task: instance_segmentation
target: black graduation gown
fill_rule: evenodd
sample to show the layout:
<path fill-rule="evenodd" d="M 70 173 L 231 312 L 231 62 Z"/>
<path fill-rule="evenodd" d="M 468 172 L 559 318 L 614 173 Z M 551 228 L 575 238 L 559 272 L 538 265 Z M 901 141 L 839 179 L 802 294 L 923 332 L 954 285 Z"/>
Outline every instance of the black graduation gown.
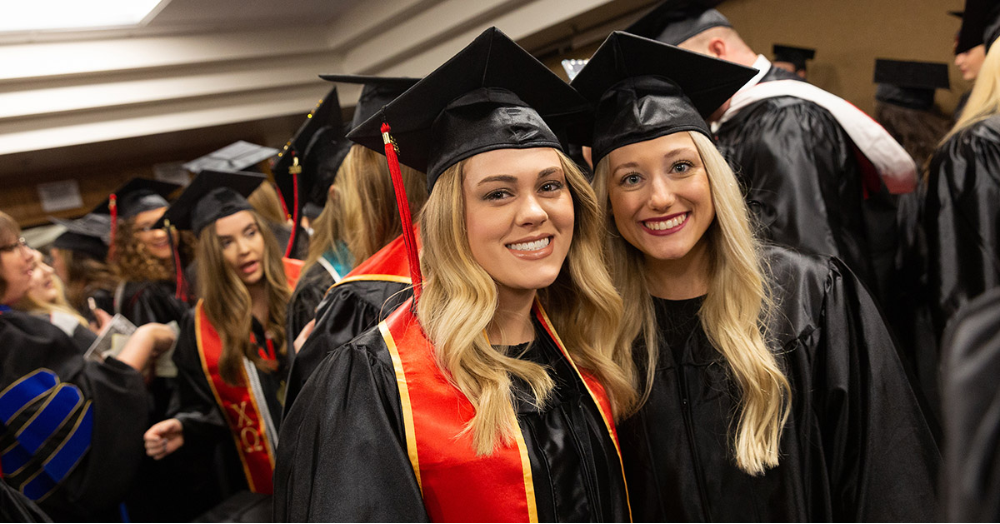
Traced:
<path fill-rule="evenodd" d="M 997 522 L 1000 518 L 1000 463 L 997 459 L 997 451 L 1000 447 L 1000 389 L 996 378 L 1000 375 L 1000 289 L 994 289 L 970 302 L 956 314 L 946 332 L 942 347 L 942 373 L 946 445 L 942 478 L 944 519 L 953 522 Z"/>
<path fill-rule="evenodd" d="M 323 265 L 316 263 L 306 270 L 301 276 L 289 300 L 286 313 L 286 333 L 289 339 L 294 340 L 306 325 L 316 317 L 318 307 L 327 291 L 334 283 L 334 278 Z"/>
<path fill-rule="evenodd" d="M 192 452 L 205 453 L 209 450 L 216 450 L 214 466 L 210 461 L 201 463 L 202 473 L 188 482 L 200 484 L 201 499 L 198 503 L 199 513 L 206 511 L 224 498 L 248 489 L 245 473 L 237 452 L 227 420 L 216 400 L 203 370 L 197 345 L 194 314 L 193 310 L 184 320 L 173 359 L 178 369 L 179 411 L 174 416 L 181 421 L 184 431 L 185 444 L 181 449 L 188 448 Z M 282 409 L 280 395 L 287 369 L 286 357 L 279 356 L 279 369 L 275 372 L 256 371 L 275 426 L 280 428 Z M 265 332 L 260 323 L 254 318 L 252 328 L 256 340 L 265 341 Z"/>
<path fill-rule="evenodd" d="M 329 353 L 376 325 L 404 302 L 413 296 L 410 284 L 386 280 L 355 280 L 341 283 L 331 289 L 321 301 L 315 314 L 316 324 L 313 332 L 299 351 L 294 355 L 287 382 L 285 409 L 287 413 L 309 378 Z"/>
<path fill-rule="evenodd" d="M 782 248 L 768 249 L 778 305 L 772 332 L 793 395 L 790 415 L 781 439 L 779 465 L 754 478 L 735 467 L 731 441 L 736 393 L 723 358 L 710 343 L 698 322 L 681 348 L 661 347 L 652 393 L 640 412 L 618 426 L 635 521 L 920 521 L 937 519 L 934 485 L 940 456 L 894 349 L 893 342 L 871 297 L 841 261 L 825 257 L 801 255 Z M 666 326 L 668 301 L 657 300 L 658 322 Z"/>
<path fill-rule="evenodd" d="M 882 288 L 893 272 L 897 244 L 896 207 L 885 186 L 875 174 L 868 175 L 869 195 L 864 199 L 863 181 L 865 177 L 855 146 L 846 132 L 828 111 L 815 103 L 791 96 L 764 99 L 750 104 L 721 126 L 716 133 L 719 148 L 733 167 L 765 237 L 805 252 L 834 256 L 843 260 L 874 293 L 879 302 L 884 300 L 888 292 Z M 761 82 L 798 78 L 788 72 L 772 67 Z"/>
<path fill-rule="evenodd" d="M 1000 285 L 1000 174 L 1000 115 L 995 115 L 950 138 L 935 154 L 929 166 L 927 193 L 922 223 L 926 237 L 928 257 L 928 291 L 931 313 L 938 336 L 942 333 L 949 318 L 965 303 L 987 290 Z"/>
<path fill-rule="evenodd" d="M 404 424 L 392 359 L 377 326 L 329 354 L 316 370 L 287 416 L 275 471 L 274 517 L 276 522 L 328 521 L 411 522 L 429 520 L 407 453 Z M 524 400 L 514 402 L 531 464 L 539 522 L 576 521 L 628 522 L 629 514 L 618 456 L 601 416 L 581 383 L 542 327 L 535 321 L 536 341 L 521 358 L 547 365 L 557 385 L 551 401 L 542 412 Z M 531 398 L 528 387 L 515 380 L 515 398 Z"/>
<path fill-rule="evenodd" d="M 93 402 L 93 427 L 89 449 L 81 461 L 50 496 L 40 503 L 41 508 L 57 521 L 77 521 L 117 519 L 118 505 L 136 477 L 140 461 L 144 454 L 142 436 L 148 426 L 144 384 L 141 375 L 126 364 L 109 357 L 104 363 L 85 360 L 72 341 L 58 328 L 45 321 L 20 312 L 11 311 L 0 314 L 0 391 L 20 378 L 41 368 L 50 369 L 63 382 L 77 386 L 85 398 Z M 6 442 L 8 428 L 1 427 Z"/>
<path fill-rule="evenodd" d="M 21 493 L 8 485 L 4 482 L 0 482 L 0 521 L 7 522 L 51 522 L 50 518 L 33 502 Z"/>

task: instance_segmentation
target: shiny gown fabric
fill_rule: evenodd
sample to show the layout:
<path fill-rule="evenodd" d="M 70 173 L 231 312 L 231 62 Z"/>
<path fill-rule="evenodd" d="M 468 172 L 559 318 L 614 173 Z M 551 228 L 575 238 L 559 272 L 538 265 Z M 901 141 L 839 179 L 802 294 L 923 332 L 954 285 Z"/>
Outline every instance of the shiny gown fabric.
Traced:
<path fill-rule="evenodd" d="M 407 423 L 392 355 L 378 326 L 327 355 L 289 412 L 281 438 L 275 475 L 275 521 L 429 521 L 434 514 L 449 514 L 471 502 L 459 496 L 423 498 L 408 448 Z M 628 521 L 629 512 L 621 466 L 614 442 L 592 398 L 545 329 L 536 321 L 536 340 L 520 358 L 547 365 L 557 385 L 550 402 L 541 410 L 525 399 L 532 398 L 526 384 L 514 381 L 515 410 L 529 460 L 537 521 Z M 417 402 L 405 409 L 420 410 L 427 407 Z M 454 465 L 456 472 L 469 465 L 458 461 Z M 493 490 L 481 490 L 479 496 L 492 497 Z M 446 469 L 435 474 L 448 475 Z"/>
<path fill-rule="evenodd" d="M 881 289 L 892 274 L 896 252 L 896 210 L 887 189 L 875 172 L 866 169 L 856 148 L 846 132 L 829 112 L 813 102 L 790 96 L 765 99 L 751 104 L 720 126 L 716 133 L 719 148 L 734 169 L 765 237 L 801 251 L 839 257 L 872 290 L 879 301 L 883 301 L 888 291 Z M 760 82 L 788 79 L 791 74 L 773 67 Z"/>
<path fill-rule="evenodd" d="M 995 458 L 1000 442 L 1000 393 L 997 378 L 1000 374 L 1000 289 L 994 289 L 980 296 L 960 309 L 947 329 L 942 346 L 942 373 L 946 443 L 942 479 L 943 498 L 945 510 L 943 518 L 951 522 L 996 522 L 1000 519 L 1000 466 Z"/>
<path fill-rule="evenodd" d="M 736 467 L 732 454 L 733 413 L 737 412 L 737 391 L 721 354 L 710 344 L 699 322 L 694 323 L 680 348 L 662 344 L 651 397 L 639 413 L 618 426 L 635 521 L 811 521 L 924 521 L 937 519 L 935 485 L 940 456 L 905 375 L 879 311 L 861 284 L 840 260 L 801 254 L 782 248 L 768 248 L 777 307 L 771 333 L 780 361 L 793 389 L 790 416 L 781 437 L 779 466 L 752 477 Z M 657 299 L 657 319 L 661 326 L 677 315 L 668 302 Z"/>
<path fill-rule="evenodd" d="M 89 450 L 53 493 L 40 502 L 39 506 L 57 521 L 108 520 L 118 516 L 118 505 L 135 479 L 144 450 L 141 436 L 148 426 L 145 392 L 142 376 L 128 365 L 111 358 L 102 363 L 85 360 L 73 341 L 60 330 L 46 321 L 14 311 L 0 313 L 0 390 L 5 390 L 20 378 L 43 368 L 53 371 L 60 381 L 76 387 L 93 406 L 93 426 Z"/>
<path fill-rule="evenodd" d="M 320 264 L 313 264 L 300 277 L 289 300 L 286 312 L 286 335 L 293 341 L 307 324 L 316 317 L 316 310 L 329 288 L 335 283 L 332 275 Z"/>
<path fill-rule="evenodd" d="M 1000 285 L 1000 115 L 995 115 L 950 138 L 934 155 L 929 166 L 927 192 L 922 223 L 926 235 L 928 264 L 928 290 L 931 313 L 938 335 L 942 333 L 950 317 L 964 304 L 987 290 Z"/>

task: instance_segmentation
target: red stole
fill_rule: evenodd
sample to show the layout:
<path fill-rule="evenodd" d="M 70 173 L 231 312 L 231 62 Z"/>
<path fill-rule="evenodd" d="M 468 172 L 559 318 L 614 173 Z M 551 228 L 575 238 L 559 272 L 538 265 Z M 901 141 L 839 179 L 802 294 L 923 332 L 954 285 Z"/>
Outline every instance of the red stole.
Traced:
<path fill-rule="evenodd" d="M 530 460 L 521 430 L 515 432 L 515 442 L 500 446 L 491 456 L 476 456 L 471 432 L 461 433 L 476 412 L 468 399 L 449 382 L 448 378 L 435 362 L 433 345 L 427 339 L 411 309 L 412 298 L 394 311 L 379 327 L 393 361 L 404 420 L 407 452 L 431 520 L 438 522 L 538 522 Z M 577 370 L 540 305 L 536 302 L 533 312 L 584 382 L 600 410 L 610 435 L 617 442 L 610 406 L 603 387 L 591 377 Z M 509 415 L 517 425 L 515 410 L 510 409 Z"/>
<path fill-rule="evenodd" d="M 284 273 L 290 290 L 294 290 L 301 275 L 301 272 L 305 261 L 286 257 L 282 258 Z"/>
<path fill-rule="evenodd" d="M 359 264 L 349 273 L 331 287 L 354 281 L 389 281 L 407 284 L 411 283 L 408 260 L 403 237 L 399 236 L 369 258 Z M 419 247 L 420 241 L 418 228 L 414 227 L 416 238 Z"/>
<path fill-rule="evenodd" d="M 258 403 L 265 400 L 255 398 L 249 386 L 234 386 L 226 383 L 220 375 L 218 366 L 222 351 L 222 343 L 218 333 L 205 314 L 201 299 L 195 307 L 195 327 L 197 344 L 203 370 L 217 403 L 225 415 L 239 455 L 250 490 L 254 493 L 273 494 L 274 451 L 271 446 Z M 250 384 L 245 370 L 241 366 L 242 384 Z"/>

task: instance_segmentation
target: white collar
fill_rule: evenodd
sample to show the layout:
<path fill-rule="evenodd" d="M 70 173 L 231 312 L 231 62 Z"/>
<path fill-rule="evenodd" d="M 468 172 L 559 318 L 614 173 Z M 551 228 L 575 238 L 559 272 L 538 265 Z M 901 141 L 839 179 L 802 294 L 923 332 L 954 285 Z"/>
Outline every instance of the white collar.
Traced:
<path fill-rule="evenodd" d="M 752 67 L 758 70 L 757 74 L 748 81 L 739 91 L 739 93 L 758 84 L 764 76 L 765 76 L 772 66 L 771 62 L 767 58 L 762 55 L 758 55 L 757 58 L 751 67 Z"/>

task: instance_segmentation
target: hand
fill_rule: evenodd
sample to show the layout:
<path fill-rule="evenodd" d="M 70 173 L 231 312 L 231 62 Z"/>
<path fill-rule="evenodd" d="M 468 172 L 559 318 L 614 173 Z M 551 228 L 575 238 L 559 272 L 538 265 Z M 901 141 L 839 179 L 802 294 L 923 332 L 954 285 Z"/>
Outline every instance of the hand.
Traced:
<path fill-rule="evenodd" d="M 101 309 L 95 306 L 90 309 L 95 318 L 95 321 L 90 323 L 90 328 L 94 333 L 100 334 L 108 323 L 113 319 L 113 316 Z"/>
<path fill-rule="evenodd" d="M 296 354 L 297 354 L 304 344 L 309 336 L 314 331 L 316 319 L 312 319 L 309 323 L 305 325 L 303 329 L 293 343 L 294 350 Z"/>
<path fill-rule="evenodd" d="M 148 339 L 152 344 L 152 358 L 155 358 L 164 352 L 169 350 L 175 342 L 177 335 L 172 329 L 163 324 L 155 323 L 150 323 L 139 327 L 134 335 L 139 335 Z"/>
<path fill-rule="evenodd" d="M 151 457 L 155 460 L 160 460 L 180 448 L 184 444 L 183 427 L 180 421 L 174 417 L 157 423 L 148 429 L 144 435 L 144 442 L 147 455 Z"/>

